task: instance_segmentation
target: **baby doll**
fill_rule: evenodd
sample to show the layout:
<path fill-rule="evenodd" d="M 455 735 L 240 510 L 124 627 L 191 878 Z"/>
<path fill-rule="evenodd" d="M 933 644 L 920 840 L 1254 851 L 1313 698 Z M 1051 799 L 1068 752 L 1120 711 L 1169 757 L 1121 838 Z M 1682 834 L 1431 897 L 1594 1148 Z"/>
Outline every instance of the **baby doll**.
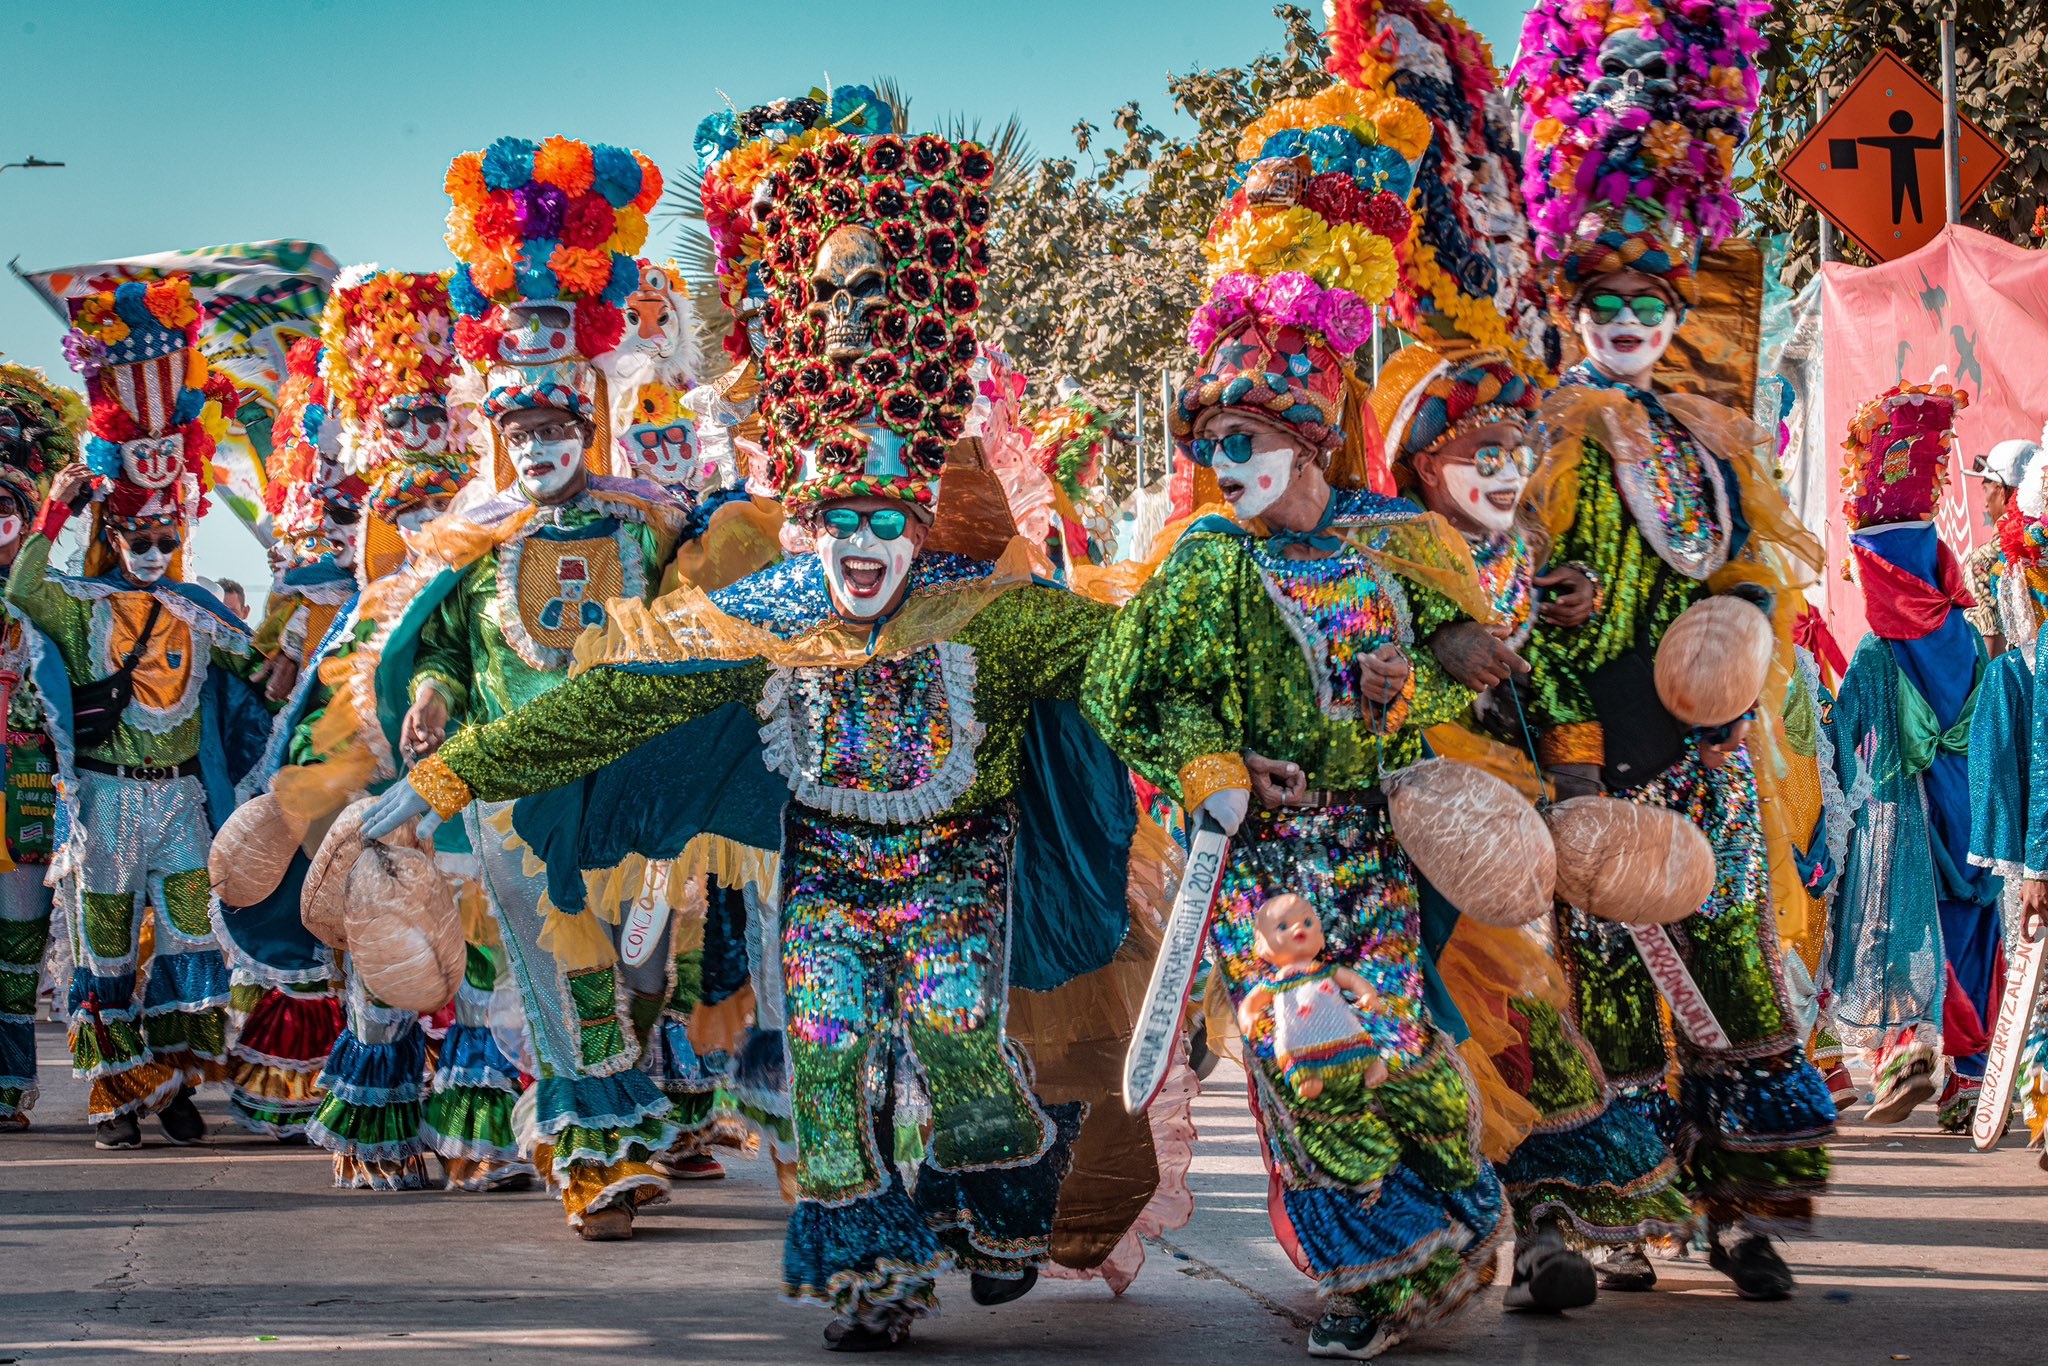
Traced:
<path fill-rule="evenodd" d="M 1357 971 L 1323 960 L 1326 943 L 1319 916 L 1306 898 L 1285 892 L 1265 900 L 1254 916 L 1255 945 L 1260 957 L 1273 971 L 1247 992 L 1238 1007 L 1239 1024 L 1247 1039 L 1253 1038 L 1259 1020 L 1271 1012 L 1274 1061 L 1301 1100 L 1314 1102 L 1332 1081 L 1372 1088 L 1386 1080 L 1387 1067 L 1361 1013 L 1379 1009 L 1379 996 Z"/>

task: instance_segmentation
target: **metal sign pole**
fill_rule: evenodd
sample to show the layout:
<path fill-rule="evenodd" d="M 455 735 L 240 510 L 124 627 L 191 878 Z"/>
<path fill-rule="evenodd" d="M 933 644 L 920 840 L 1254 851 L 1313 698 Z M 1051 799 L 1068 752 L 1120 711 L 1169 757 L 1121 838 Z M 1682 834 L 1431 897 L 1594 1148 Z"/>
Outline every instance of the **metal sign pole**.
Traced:
<path fill-rule="evenodd" d="M 1946 198 L 1946 223 L 1959 223 L 1961 215 L 1961 168 L 1955 48 L 1956 22 L 1952 14 L 1940 22 L 1941 60 L 1941 88 L 1943 107 L 1943 126 L 1942 143 Z"/>
<path fill-rule="evenodd" d="M 1832 221 L 1823 211 L 1819 216 L 1818 258 L 1823 264 L 1834 259 L 1835 247 L 1835 229 Z M 1816 92 L 1816 126 L 1825 121 L 1830 107 L 1830 98 L 1824 86 Z"/>

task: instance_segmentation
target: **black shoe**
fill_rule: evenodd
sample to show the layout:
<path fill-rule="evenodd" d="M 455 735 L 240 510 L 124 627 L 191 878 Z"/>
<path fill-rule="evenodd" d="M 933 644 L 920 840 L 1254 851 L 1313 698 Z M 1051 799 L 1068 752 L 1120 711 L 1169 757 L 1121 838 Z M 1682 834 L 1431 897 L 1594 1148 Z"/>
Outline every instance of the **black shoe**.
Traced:
<path fill-rule="evenodd" d="M 305 1147 L 310 1146 L 310 1139 L 302 1132 L 297 1133 L 281 1133 L 276 1136 L 276 1140 L 281 1146 L 292 1147 Z"/>
<path fill-rule="evenodd" d="M 1719 1242 L 1709 1243 L 1709 1265 L 1732 1279 L 1740 1297 L 1747 1300 L 1770 1301 L 1787 1299 L 1796 1285 L 1791 1271 L 1767 1238 L 1759 1234 L 1751 1234 L 1725 1250 Z"/>
<path fill-rule="evenodd" d="M 138 1120 L 133 1113 L 125 1113 L 95 1124 L 95 1148 L 103 1150 L 119 1150 L 136 1149 L 142 1146 Z"/>
<path fill-rule="evenodd" d="M 1021 1277 L 1001 1277 L 975 1272 L 970 1274 L 970 1294 L 973 1302 L 980 1306 L 991 1307 L 1009 1303 L 1022 1298 L 1034 1287 L 1039 1275 L 1036 1267 L 1027 1267 Z"/>
<path fill-rule="evenodd" d="M 1598 1261 L 1593 1263 L 1598 1289 L 1622 1293 L 1646 1292 L 1654 1289 L 1657 1278 L 1656 1271 L 1639 1246 L 1624 1245 L 1603 1250 Z"/>
<path fill-rule="evenodd" d="M 1341 1315 L 1331 1312 L 1323 1315 L 1310 1329 L 1308 1355 L 1312 1357 L 1370 1361 L 1396 1344 L 1398 1338 L 1389 1328 L 1367 1317 Z"/>
<path fill-rule="evenodd" d="M 207 1134 L 207 1126 L 192 1100 L 192 1089 L 188 1087 L 181 1090 L 173 1101 L 157 1114 L 167 1140 L 179 1146 L 189 1146 L 203 1141 Z"/>
<path fill-rule="evenodd" d="M 1584 1256 L 1568 1247 L 1559 1231 L 1553 1227 L 1540 1228 L 1518 1242 L 1513 1263 L 1513 1278 L 1503 1300 L 1506 1309 L 1553 1313 L 1594 1304 L 1598 1289 L 1593 1268 Z"/>
<path fill-rule="evenodd" d="M 892 1350 L 907 1344 L 911 1321 L 908 1315 L 889 1317 L 882 1327 L 874 1328 L 846 1320 L 836 1320 L 825 1329 L 824 1334 L 827 1350 L 838 1352 L 868 1352 Z"/>

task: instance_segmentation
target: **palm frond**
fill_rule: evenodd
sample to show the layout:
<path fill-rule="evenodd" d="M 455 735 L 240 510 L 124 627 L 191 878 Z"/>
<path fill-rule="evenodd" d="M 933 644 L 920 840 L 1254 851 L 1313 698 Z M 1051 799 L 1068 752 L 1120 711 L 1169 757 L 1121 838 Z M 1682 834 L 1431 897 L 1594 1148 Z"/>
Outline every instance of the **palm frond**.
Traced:
<path fill-rule="evenodd" d="M 885 75 L 876 78 L 871 85 L 882 104 L 888 108 L 892 116 L 893 127 L 900 133 L 909 130 L 910 98 L 894 77 Z"/>
<path fill-rule="evenodd" d="M 1019 187 L 1037 159 L 1018 114 L 1013 113 L 984 136 L 981 120 L 957 114 L 951 116 L 942 135 L 953 141 L 974 141 L 986 147 L 994 161 L 995 173 L 992 187 L 999 196 Z"/>

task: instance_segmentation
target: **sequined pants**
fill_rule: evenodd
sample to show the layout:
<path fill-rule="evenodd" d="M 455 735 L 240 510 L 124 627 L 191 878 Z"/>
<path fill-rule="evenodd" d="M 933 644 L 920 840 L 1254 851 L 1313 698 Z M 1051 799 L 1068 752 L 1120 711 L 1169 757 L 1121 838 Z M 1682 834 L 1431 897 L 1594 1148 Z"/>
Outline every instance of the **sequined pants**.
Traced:
<path fill-rule="evenodd" d="M 1266 899 L 1286 891 L 1305 896 L 1320 912 L 1331 958 L 1361 973 L 1386 1004 L 1367 1022 L 1392 1070 L 1386 1082 L 1335 1113 L 1296 1097 L 1273 1063 L 1270 1023 L 1252 1033 L 1249 1097 L 1264 1140 L 1263 1156 L 1284 1197 L 1275 1214 L 1276 1230 L 1300 1248 L 1332 1308 L 1412 1331 L 1449 1314 L 1492 1277 L 1493 1253 L 1510 1230 L 1502 1187 L 1479 1150 L 1479 1106 L 1453 1048 L 1423 1020 L 1418 901 L 1414 874 L 1380 808 L 1334 807 L 1315 810 L 1254 813 L 1234 841 L 1220 887 L 1209 947 L 1235 1005 L 1263 974 L 1252 938 L 1254 915 Z"/>
<path fill-rule="evenodd" d="M 669 1147 L 678 1135 L 669 1100 L 636 1064 L 639 1054 L 630 1014 L 631 995 L 665 986 L 668 967 L 658 951 L 640 970 L 623 968 L 615 950 L 616 928 L 594 920 L 595 911 L 582 911 L 583 923 L 555 929 L 585 936 L 580 943 L 608 940 L 598 963 L 564 962 L 548 919 L 574 919 L 543 908 L 545 873 L 527 870 L 525 845 L 509 848 L 497 825 L 510 803 L 474 803 L 468 810 L 470 845 L 478 854 L 485 892 L 521 996 L 528 1032 L 540 1070 L 536 1100 L 538 1137 L 534 1163 L 561 1197 L 570 1223 L 580 1227 L 586 1211 L 656 1202 L 667 1197 L 668 1183 L 646 1160 Z"/>
<path fill-rule="evenodd" d="M 44 884 L 46 865 L 24 864 L 0 876 L 0 1121 L 29 1112 L 37 1096 L 36 1056 L 33 1029 L 43 963 L 50 940 L 52 893 Z"/>
<path fill-rule="evenodd" d="M 1649 1118 L 1681 1164 L 1681 1184 L 1710 1219 L 1802 1222 L 1811 1216 L 1812 1199 L 1825 1184 L 1835 1109 L 1824 1082 L 1806 1057 L 1783 974 L 1783 958 L 1769 901 L 1769 872 L 1755 783 L 1747 752 L 1738 752 L 1719 770 L 1707 768 L 1690 749 L 1685 760 L 1650 783 L 1617 795 L 1676 811 L 1700 826 L 1715 850 L 1715 891 L 1698 913 L 1665 929 L 1732 1044 L 1728 1051 L 1704 1051 L 1671 1030 L 1661 998 L 1626 928 L 1564 907 L 1557 922 L 1560 957 L 1571 985 L 1573 1014 L 1619 1095 Z M 1674 1065 L 1679 1077 L 1675 1095 L 1665 1082 Z"/>
<path fill-rule="evenodd" d="M 226 1078 L 228 971 L 213 938 L 207 852 L 211 837 L 199 778 L 153 781 L 80 773 L 78 825 L 87 840 L 79 868 L 63 888 L 75 966 L 68 999 L 74 1073 L 92 1082 L 87 1110 L 95 1122 L 126 1112 L 150 1112 L 171 1101 L 182 1087 Z M 144 973 L 140 949 L 146 910 L 154 906 L 152 951 Z"/>
<path fill-rule="evenodd" d="M 864 1320 L 886 1310 L 917 1313 L 932 1307 L 932 1276 L 946 1260 L 987 1274 L 1016 1276 L 1048 1256 L 1053 1211 L 1080 1107 L 1041 1107 L 1023 1063 L 1004 1035 L 1012 817 L 1001 810 L 950 816 L 913 826 L 879 826 L 793 810 L 785 816 L 782 941 L 800 1197 L 785 1248 L 785 1294 Z M 893 1126 L 876 1124 L 874 1109 L 893 1103 L 895 1068 L 915 1065 L 931 1105 L 931 1135 L 912 1204 L 896 1171 Z"/>

